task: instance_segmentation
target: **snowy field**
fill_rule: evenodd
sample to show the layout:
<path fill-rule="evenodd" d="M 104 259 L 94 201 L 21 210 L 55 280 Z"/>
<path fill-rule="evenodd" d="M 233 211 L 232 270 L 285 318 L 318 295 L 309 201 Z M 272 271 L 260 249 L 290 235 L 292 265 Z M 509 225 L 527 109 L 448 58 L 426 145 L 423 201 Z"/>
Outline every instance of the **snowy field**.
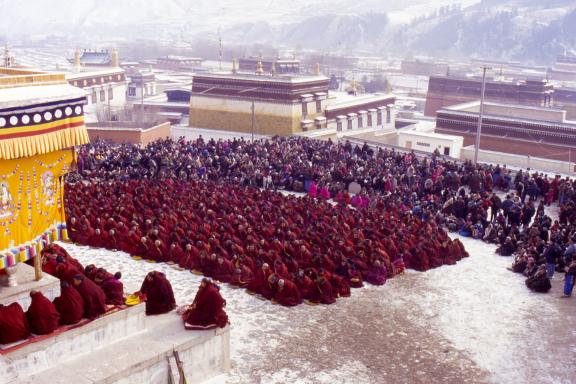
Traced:
<path fill-rule="evenodd" d="M 329 306 L 315 306 L 301 305 L 295 308 L 284 308 L 248 295 L 243 290 L 224 285 L 222 290 L 231 322 L 231 344 L 232 372 L 211 380 L 209 384 L 222 383 L 428 383 L 435 381 L 446 383 L 573 383 L 576 357 L 576 320 L 574 316 L 574 299 L 559 299 L 563 277 L 557 274 L 553 280 L 553 291 L 548 294 L 535 294 L 528 291 L 521 278 L 506 270 L 512 260 L 494 255 L 495 247 L 470 239 L 461 239 L 472 256 L 453 266 L 446 266 L 423 273 L 410 273 L 390 280 L 382 287 L 367 286 L 361 289 L 353 289 L 351 298 L 344 298 Z M 166 264 L 155 264 L 131 259 L 128 254 L 67 244 L 62 245 L 85 265 L 91 263 L 107 268 L 111 272 L 122 271 L 126 292 L 136 291 L 148 271 L 155 269 L 165 272 L 173 285 L 178 305 L 192 302 L 201 278 L 187 271 L 179 271 Z"/>

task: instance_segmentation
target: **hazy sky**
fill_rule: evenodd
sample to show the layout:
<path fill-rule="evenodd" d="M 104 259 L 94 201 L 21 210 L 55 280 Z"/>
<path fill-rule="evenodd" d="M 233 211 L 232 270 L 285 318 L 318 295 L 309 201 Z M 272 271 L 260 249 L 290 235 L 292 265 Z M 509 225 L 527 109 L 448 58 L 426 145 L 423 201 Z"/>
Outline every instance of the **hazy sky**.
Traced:
<path fill-rule="evenodd" d="M 253 0 L 247 1 L 239 0 L 87 0 L 0 0 L 0 35 L 9 36 L 24 33 L 29 34 L 70 32 L 79 28 L 97 25 L 129 25 L 155 22 L 196 25 L 200 28 L 209 24 L 224 27 L 237 23 L 263 21 L 274 23 L 281 23 L 297 21 L 314 15 L 332 13 L 345 13 L 390 12 L 391 17 L 399 21 L 407 21 L 413 16 L 428 12 L 443 5 L 457 3 L 465 6 L 479 2 L 479 0 Z"/>

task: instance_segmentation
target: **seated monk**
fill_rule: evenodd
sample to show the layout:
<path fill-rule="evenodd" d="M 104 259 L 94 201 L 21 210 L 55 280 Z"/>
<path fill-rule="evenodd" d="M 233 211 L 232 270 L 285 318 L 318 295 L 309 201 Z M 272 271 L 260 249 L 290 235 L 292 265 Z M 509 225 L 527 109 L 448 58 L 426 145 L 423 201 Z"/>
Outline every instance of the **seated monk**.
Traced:
<path fill-rule="evenodd" d="M 49 334 L 58 328 L 60 316 L 53 303 L 40 292 L 34 290 L 30 292 L 31 300 L 31 304 L 26 313 L 26 316 L 28 321 L 30 332 L 37 335 L 42 335 Z"/>
<path fill-rule="evenodd" d="M 102 289 L 92 281 L 83 275 L 79 274 L 74 277 L 73 282 L 74 286 L 78 291 L 82 297 L 84 302 L 84 317 L 90 319 L 94 319 L 100 315 L 105 313 L 107 309 L 106 304 L 106 296 Z"/>
<path fill-rule="evenodd" d="M 284 306 L 294 306 L 299 305 L 302 301 L 299 289 L 292 281 L 288 280 L 280 279 L 278 283 L 277 291 L 273 299 L 275 301 L 280 304 Z"/>
<path fill-rule="evenodd" d="M 269 275 L 268 280 L 261 290 L 260 293 L 263 297 L 269 300 L 271 300 L 274 296 L 275 295 L 277 290 L 277 286 L 279 279 L 277 275 L 273 273 L 273 274 Z"/>
<path fill-rule="evenodd" d="M 223 282 L 229 283 L 230 282 L 235 269 L 233 263 L 222 256 L 218 256 L 216 265 L 213 269 L 213 273 L 212 277 L 216 280 Z"/>
<path fill-rule="evenodd" d="M 63 280 L 71 284 L 75 275 L 82 273 L 82 270 L 77 268 L 74 264 L 65 261 L 62 256 L 58 256 L 57 259 L 56 273 L 55 275 L 58 279 Z"/>
<path fill-rule="evenodd" d="M 113 275 L 108 272 L 103 268 L 99 268 L 95 276 L 95 283 L 99 285 L 104 292 L 106 296 L 106 305 L 124 305 L 124 296 L 123 283 L 120 281 L 121 277 L 121 273 L 117 272 Z"/>
<path fill-rule="evenodd" d="M 13 303 L 7 306 L 0 304 L 0 344 L 9 344 L 26 338 L 30 332 L 26 316 L 21 306 L 17 303 Z"/>
<path fill-rule="evenodd" d="M 332 273 L 329 280 L 335 292 L 337 297 L 347 297 L 351 296 L 350 286 L 347 280 L 340 276 L 336 273 Z"/>
<path fill-rule="evenodd" d="M 146 314 L 149 315 L 163 314 L 172 311 L 176 306 L 175 300 L 171 284 L 166 277 L 164 273 L 157 271 L 150 271 L 141 286 L 140 293 L 146 295 Z"/>
<path fill-rule="evenodd" d="M 247 290 L 254 293 L 260 293 L 268 282 L 268 278 L 272 272 L 267 263 L 263 263 L 261 268 L 258 269 L 255 274 L 254 277 L 247 286 Z"/>
<path fill-rule="evenodd" d="M 369 269 L 366 275 L 366 281 L 371 284 L 376 285 L 382 285 L 386 283 L 387 277 L 387 270 L 380 260 L 375 260 L 373 267 Z"/>
<path fill-rule="evenodd" d="M 329 281 L 323 276 L 318 276 L 313 287 L 312 291 L 310 295 L 310 301 L 315 303 L 330 304 L 334 303 L 336 300 L 332 287 Z"/>
<path fill-rule="evenodd" d="M 393 262 L 394 273 L 395 277 L 397 275 L 403 274 L 405 271 L 405 264 L 402 255 L 399 255 Z"/>
<path fill-rule="evenodd" d="M 303 270 L 299 270 L 299 271 L 295 278 L 295 282 L 300 292 L 302 299 L 310 299 L 310 293 L 313 289 L 314 282 L 310 277 L 305 274 Z"/>
<path fill-rule="evenodd" d="M 98 270 L 94 264 L 89 264 L 91 265 L 87 265 L 84 269 L 84 275 L 89 279 L 93 281 L 94 281 L 96 274 L 97 270 Z"/>
<path fill-rule="evenodd" d="M 213 283 L 208 278 L 204 278 L 201 283 L 198 291 L 192 304 L 190 305 L 182 316 L 186 329 L 195 330 L 204 330 L 213 329 L 218 327 L 223 328 L 228 324 L 228 317 L 224 309 L 226 302 L 222 297 L 219 291 L 219 287 Z"/>
<path fill-rule="evenodd" d="M 237 286 L 242 287 L 246 287 L 248 283 L 249 284 L 252 279 L 252 272 L 248 267 L 244 265 L 240 265 L 239 267 L 235 269 L 234 273 L 232 276 L 230 283 Z"/>
<path fill-rule="evenodd" d="M 64 281 L 61 282 L 61 295 L 53 300 L 56 309 L 60 315 L 60 324 L 65 325 L 70 325 L 78 323 L 82 319 L 84 312 L 84 301 L 81 295 L 75 288 Z"/>

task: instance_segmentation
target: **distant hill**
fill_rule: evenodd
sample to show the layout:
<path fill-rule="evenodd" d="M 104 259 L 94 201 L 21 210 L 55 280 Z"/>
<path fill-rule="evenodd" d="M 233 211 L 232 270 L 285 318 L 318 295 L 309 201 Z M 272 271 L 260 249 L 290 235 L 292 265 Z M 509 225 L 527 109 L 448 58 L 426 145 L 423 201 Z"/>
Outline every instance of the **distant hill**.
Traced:
<path fill-rule="evenodd" d="M 289 0 L 252 0 L 248 2 L 235 0 L 161 0 L 136 2 L 132 0 L 0 0 L 1 15 L 0 36 L 10 39 L 32 36 L 36 38 L 48 35 L 64 36 L 71 42 L 79 45 L 101 41 L 124 41 L 140 39 L 154 42 L 161 40 L 165 46 L 210 39 L 219 34 L 229 46 L 236 43 L 245 45 L 260 44 L 282 48 L 310 48 L 332 53 L 407 54 L 424 54 L 442 57 L 463 58 L 473 56 L 498 59 L 528 60 L 537 63 L 549 63 L 559 52 L 576 49 L 576 0 Z"/>

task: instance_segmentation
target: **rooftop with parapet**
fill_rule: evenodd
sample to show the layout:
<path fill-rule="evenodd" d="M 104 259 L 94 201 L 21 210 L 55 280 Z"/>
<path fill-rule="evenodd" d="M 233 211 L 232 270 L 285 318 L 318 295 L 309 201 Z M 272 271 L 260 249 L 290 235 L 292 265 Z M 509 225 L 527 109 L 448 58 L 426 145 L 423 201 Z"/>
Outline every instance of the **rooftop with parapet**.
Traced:
<path fill-rule="evenodd" d="M 241 72 L 237 73 L 223 72 L 212 72 L 208 73 L 200 73 L 192 75 L 195 78 L 213 79 L 232 80 L 244 80 L 258 82 L 271 82 L 291 84 L 295 84 L 319 81 L 329 81 L 328 77 L 321 75 L 301 75 L 279 74 L 274 75 L 266 74 L 259 75 L 251 73 Z"/>
<path fill-rule="evenodd" d="M 546 122 L 565 125 L 572 127 L 576 129 L 576 121 L 566 120 L 566 111 L 558 108 L 521 105 L 506 104 L 490 102 L 484 102 L 484 117 L 495 117 L 504 120 L 533 123 L 536 122 Z M 464 116 L 478 115 L 480 107 L 480 100 L 450 106 L 439 109 L 437 114 L 446 113 Z"/>

